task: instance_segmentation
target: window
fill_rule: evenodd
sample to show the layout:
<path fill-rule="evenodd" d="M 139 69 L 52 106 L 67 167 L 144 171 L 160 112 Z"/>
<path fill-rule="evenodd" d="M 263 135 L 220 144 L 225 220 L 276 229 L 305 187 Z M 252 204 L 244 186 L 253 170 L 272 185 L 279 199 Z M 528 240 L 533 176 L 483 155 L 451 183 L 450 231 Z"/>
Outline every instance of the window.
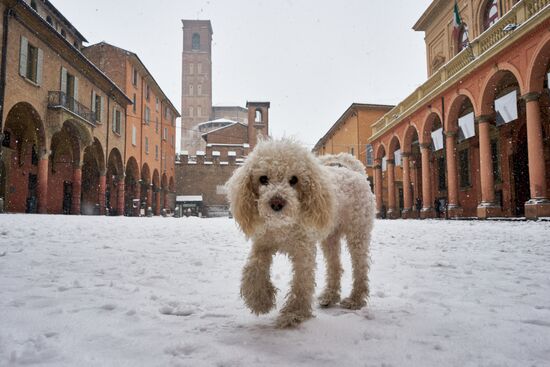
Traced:
<path fill-rule="evenodd" d="M 263 122 L 263 118 L 262 113 L 260 109 L 256 109 L 255 114 L 255 118 L 254 122 L 257 123 L 261 123 Z"/>
<path fill-rule="evenodd" d="M 463 149 L 458 152 L 459 165 L 460 185 L 461 188 L 466 188 L 471 186 L 470 175 L 469 149 Z"/>
<path fill-rule="evenodd" d="M 102 115 L 103 109 L 103 97 L 95 92 L 96 91 L 92 91 L 92 98 L 91 105 L 93 114 L 94 112 L 94 117 L 96 122 L 101 122 Z"/>
<path fill-rule="evenodd" d="M 158 133 L 159 131 L 159 124 L 158 117 L 156 117 L 155 120 L 155 132 Z"/>
<path fill-rule="evenodd" d="M 41 84 L 42 80 L 43 51 L 30 43 L 29 43 L 27 38 L 21 36 L 20 57 L 20 62 L 19 69 L 20 75 L 33 82 L 39 85 Z"/>
<path fill-rule="evenodd" d="M 198 33 L 194 33 L 192 36 L 192 50 L 200 50 L 200 36 Z"/>
<path fill-rule="evenodd" d="M 198 74 L 202 74 L 202 63 L 199 62 L 197 65 L 198 70 Z"/>
<path fill-rule="evenodd" d="M 159 158 L 159 152 L 158 145 L 155 145 L 155 160 L 158 160 Z"/>
<path fill-rule="evenodd" d="M 148 137 L 145 137 L 145 142 L 144 140 L 145 148 L 145 153 L 148 154 L 149 152 L 149 142 Z"/>
<path fill-rule="evenodd" d="M 200 96 L 202 95 L 202 86 L 200 83 L 197 87 L 197 95 Z"/>
<path fill-rule="evenodd" d="M 353 155 L 354 155 L 354 147 L 351 147 L 350 150 L 350 154 Z"/>
<path fill-rule="evenodd" d="M 163 132 L 163 140 L 167 140 L 168 134 L 168 128 L 166 127 L 164 127 Z"/>
<path fill-rule="evenodd" d="M 438 187 L 439 191 L 446 190 L 446 168 L 445 157 L 441 156 L 437 158 L 438 174 Z"/>
<path fill-rule="evenodd" d="M 137 109 L 136 102 L 136 93 L 133 93 L 133 97 L 132 101 L 133 101 L 132 109 L 135 114 L 136 112 L 136 107 Z"/>
<path fill-rule="evenodd" d="M 491 142 L 491 151 L 493 167 L 493 177 L 495 182 L 501 182 L 501 173 L 499 155 L 500 151 L 498 141 L 497 139 L 492 139 Z"/>
<path fill-rule="evenodd" d="M 488 0 L 485 6 L 485 9 L 483 15 L 483 31 L 487 30 L 490 27 L 497 22 L 499 18 L 498 11 L 498 1 L 496 0 Z"/>
<path fill-rule="evenodd" d="M 469 46 L 468 32 L 468 28 L 466 24 L 464 23 L 460 29 L 458 33 L 457 46 L 458 44 L 457 51 L 457 52 L 461 52 L 461 51 Z"/>
<path fill-rule="evenodd" d="M 136 140 L 137 136 L 136 137 L 137 133 L 136 128 L 135 126 L 132 126 L 132 145 L 136 146 L 137 142 Z"/>
<path fill-rule="evenodd" d="M 48 15 L 46 18 L 46 20 L 49 24 L 53 26 L 53 22 L 52 18 Z"/>
<path fill-rule="evenodd" d="M 148 125 L 149 125 L 150 121 L 150 111 L 149 107 L 146 106 L 145 109 L 145 124 Z"/>
<path fill-rule="evenodd" d="M 366 164 L 367 166 L 372 167 L 374 164 L 374 155 L 373 148 L 371 144 L 367 144 L 366 147 Z"/>
<path fill-rule="evenodd" d="M 158 113 L 159 109 L 159 99 L 157 96 L 156 99 L 155 109 Z"/>
<path fill-rule="evenodd" d="M 132 84 L 135 86 L 137 86 L 138 80 L 138 74 L 137 69 L 133 68 L 132 68 Z"/>
<path fill-rule="evenodd" d="M 195 95 L 194 94 L 194 86 L 191 84 L 190 83 L 188 90 L 188 94 L 191 96 Z"/>
<path fill-rule="evenodd" d="M 198 107 L 197 108 L 197 117 L 201 117 L 202 115 L 202 107 L 200 106 Z"/>
<path fill-rule="evenodd" d="M 37 10 L 37 5 L 35 0 L 31 0 L 30 4 L 31 8 L 35 10 L 36 12 Z"/>
<path fill-rule="evenodd" d="M 146 89 L 145 87 L 146 93 L 145 93 L 146 95 L 146 100 L 149 101 L 150 99 L 150 89 L 148 84 L 146 84 Z"/>
<path fill-rule="evenodd" d="M 193 75 L 194 71 L 194 65 L 195 64 L 191 63 L 189 65 L 189 74 L 192 75 Z"/>
<path fill-rule="evenodd" d="M 114 108 L 113 111 L 113 116 L 112 131 L 119 135 L 121 134 L 121 126 L 122 122 L 121 120 L 122 118 L 121 111 L 116 108 Z"/>
<path fill-rule="evenodd" d="M 66 32 L 63 28 L 60 33 L 61 33 L 62 37 L 66 38 Z"/>

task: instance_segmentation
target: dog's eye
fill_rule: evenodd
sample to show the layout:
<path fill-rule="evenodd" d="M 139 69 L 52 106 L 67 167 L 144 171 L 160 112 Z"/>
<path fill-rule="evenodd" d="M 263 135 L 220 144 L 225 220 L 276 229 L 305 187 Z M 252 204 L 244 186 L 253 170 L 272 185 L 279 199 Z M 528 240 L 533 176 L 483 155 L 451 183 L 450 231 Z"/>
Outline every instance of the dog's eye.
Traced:
<path fill-rule="evenodd" d="M 265 176 L 260 176 L 259 180 L 262 185 L 267 185 L 269 183 L 269 179 L 268 177 L 264 175 Z"/>
<path fill-rule="evenodd" d="M 298 182 L 298 178 L 296 176 L 292 176 L 290 180 L 289 179 L 289 183 L 291 186 L 295 186 Z"/>

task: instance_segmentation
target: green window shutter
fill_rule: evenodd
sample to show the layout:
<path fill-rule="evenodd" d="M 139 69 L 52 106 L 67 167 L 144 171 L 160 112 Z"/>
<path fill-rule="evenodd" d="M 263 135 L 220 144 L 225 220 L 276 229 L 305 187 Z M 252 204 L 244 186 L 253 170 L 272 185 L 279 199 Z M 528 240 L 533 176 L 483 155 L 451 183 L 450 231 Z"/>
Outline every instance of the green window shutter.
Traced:
<path fill-rule="evenodd" d="M 43 66 L 43 52 L 41 49 L 37 49 L 37 78 L 36 82 L 39 86 L 40 85 L 42 84 Z"/>
<path fill-rule="evenodd" d="M 20 58 L 19 71 L 20 75 L 26 77 L 27 75 L 27 69 L 28 47 L 28 39 L 21 35 L 21 39 Z"/>
<path fill-rule="evenodd" d="M 91 108 L 92 112 L 96 113 L 96 94 L 94 90 L 92 90 L 91 97 Z"/>
<path fill-rule="evenodd" d="M 73 97 L 75 101 L 78 101 L 78 89 L 79 83 L 78 84 L 78 79 L 75 75 L 74 80 L 74 93 Z"/>
<path fill-rule="evenodd" d="M 101 121 L 103 115 L 104 107 L 104 97 L 102 96 L 100 96 L 100 114 L 98 120 Z"/>

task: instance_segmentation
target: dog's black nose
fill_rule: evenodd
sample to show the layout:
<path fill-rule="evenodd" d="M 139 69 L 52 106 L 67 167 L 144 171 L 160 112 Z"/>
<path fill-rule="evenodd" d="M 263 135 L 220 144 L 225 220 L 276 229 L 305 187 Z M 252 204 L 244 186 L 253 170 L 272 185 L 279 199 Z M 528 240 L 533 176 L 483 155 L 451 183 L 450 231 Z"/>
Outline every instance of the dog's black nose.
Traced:
<path fill-rule="evenodd" d="M 282 210 L 286 203 L 286 202 L 283 198 L 279 197 L 275 197 L 270 200 L 270 205 L 271 207 L 274 211 L 278 211 Z"/>

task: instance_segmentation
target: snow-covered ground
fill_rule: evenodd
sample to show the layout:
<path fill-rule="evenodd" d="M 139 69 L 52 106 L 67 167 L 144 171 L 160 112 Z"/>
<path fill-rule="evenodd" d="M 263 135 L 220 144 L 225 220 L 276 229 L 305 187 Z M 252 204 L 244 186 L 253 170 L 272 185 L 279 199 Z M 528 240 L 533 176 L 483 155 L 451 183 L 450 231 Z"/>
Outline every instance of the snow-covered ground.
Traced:
<path fill-rule="evenodd" d="M 550 362 L 550 222 L 414 221 L 377 221 L 372 245 L 371 296 L 368 308 L 358 311 L 315 308 L 316 317 L 294 330 L 274 329 L 275 312 L 259 317 L 250 314 L 239 297 L 240 274 L 249 247 L 231 219 L 89 217 L 25 215 L 0 215 L 0 366 L 35 364 L 53 366 L 527 366 L 548 366 Z M 278 307 L 282 304 L 290 276 L 289 261 L 278 255 L 271 272 L 279 290 Z M 318 251 L 317 293 L 324 284 L 323 258 Z M 350 260 L 345 256 L 344 294 L 349 290 Z"/>

